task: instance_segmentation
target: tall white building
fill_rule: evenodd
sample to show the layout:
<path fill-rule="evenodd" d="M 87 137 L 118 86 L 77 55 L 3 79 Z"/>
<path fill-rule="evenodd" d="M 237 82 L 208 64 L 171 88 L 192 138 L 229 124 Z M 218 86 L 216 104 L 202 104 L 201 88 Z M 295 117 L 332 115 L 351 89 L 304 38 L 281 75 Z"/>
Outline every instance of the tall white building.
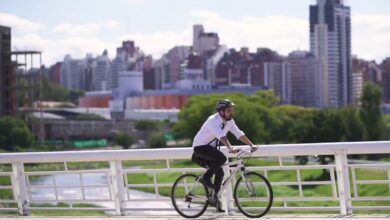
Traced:
<path fill-rule="evenodd" d="M 64 59 L 63 63 L 61 66 L 61 85 L 66 88 L 69 89 L 79 90 L 83 90 L 83 83 L 82 68 L 80 63 L 81 61 L 77 59 L 73 59 L 70 55 L 66 55 Z"/>
<path fill-rule="evenodd" d="M 323 83 L 322 91 L 323 97 L 323 106 L 330 107 L 344 106 L 352 103 L 352 72 L 351 68 L 352 64 L 351 53 L 351 30 L 350 7 L 344 5 L 342 0 L 317 0 L 317 5 L 310 5 L 310 50 L 320 62 L 320 71 L 322 75 Z"/>
<path fill-rule="evenodd" d="M 221 45 L 209 59 L 207 59 L 206 64 L 206 71 L 207 75 L 206 79 L 210 81 L 212 85 L 216 85 L 216 69 L 219 62 L 228 50 L 226 45 Z"/>
<path fill-rule="evenodd" d="M 363 72 L 354 72 L 353 75 L 353 104 L 357 105 L 358 104 L 359 104 L 363 89 Z"/>
<path fill-rule="evenodd" d="M 112 60 L 111 67 L 111 74 L 109 80 L 109 87 L 112 89 L 118 88 L 119 84 L 119 73 L 126 70 L 127 68 L 125 56 L 125 53 L 120 53 L 122 54 L 117 54 L 117 56 Z"/>
<path fill-rule="evenodd" d="M 102 55 L 97 57 L 97 58 L 93 64 L 93 69 L 92 73 L 93 77 L 93 90 L 96 91 L 102 91 L 109 90 L 109 84 L 108 82 L 110 78 L 111 72 L 110 60 L 109 60 L 107 51 L 105 50 Z"/>

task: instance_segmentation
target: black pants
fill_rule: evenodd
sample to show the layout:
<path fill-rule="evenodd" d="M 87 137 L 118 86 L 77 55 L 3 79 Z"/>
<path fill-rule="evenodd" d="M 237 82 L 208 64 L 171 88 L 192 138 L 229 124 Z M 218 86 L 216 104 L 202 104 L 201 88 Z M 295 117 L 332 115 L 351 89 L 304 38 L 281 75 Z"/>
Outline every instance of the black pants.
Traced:
<path fill-rule="evenodd" d="M 216 148 L 209 145 L 201 145 L 203 146 L 198 146 L 194 148 L 194 152 L 192 156 L 192 161 L 197 164 L 201 166 L 206 168 L 206 166 L 210 168 L 205 172 L 205 177 L 210 178 L 215 174 L 215 179 L 214 184 L 215 192 L 218 193 L 221 187 L 222 181 L 224 176 L 224 172 L 221 166 L 225 163 L 227 159 L 225 155 L 220 151 L 216 149 Z"/>

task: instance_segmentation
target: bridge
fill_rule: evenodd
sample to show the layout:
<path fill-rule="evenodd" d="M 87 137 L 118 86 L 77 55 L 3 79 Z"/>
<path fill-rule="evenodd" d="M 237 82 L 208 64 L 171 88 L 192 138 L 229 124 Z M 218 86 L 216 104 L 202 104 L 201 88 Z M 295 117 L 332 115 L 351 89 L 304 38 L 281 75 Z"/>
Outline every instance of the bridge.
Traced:
<path fill-rule="evenodd" d="M 0 212 L 13 213 L 23 216 L 35 211 L 97 211 L 118 218 L 136 216 L 171 219 L 180 218 L 175 212 L 167 195 L 173 182 L 168 177 L 175 177 L 188 172 L 202 173 L 205 169 L 192 166 L 188 160 L 192 153 L 192 148 L 167 148 L 159 149 L 111 150 L 48 152 L 18 153 L 0 153 L 0 177 L 9 180 L 0 185 L 0 191 L 11 191 L 9 198 L 0 197 Z M 254 153 L 248 169 L 262 173 L 269 179 L 275 191 L 274 202 L 271 212 L 266 218 L 271 219 L 299 219 L 303 218 L 318 219 L 333 217 L 354 217 L 362 219 L 384 218 L 390 216 L 390 162 L 351 163 L 347 158 L 353 155 L 380 154 L 390 154 L 390 141 L 379 142 L 354 142 L 276 145 L 266 145 Z M 222 200 L 222 205 L 226 212 L 221 215 L 231 220 L 242 218 L 234 204 L 232 188 L 228 188 Z M 312 156 L 314 155 L 330 155 L 335 161 L 324 165 L 309 163 L 305 165 L 297 165 L 291 162 L 292 156 Z M 378 195 L 362 193 L 364 187 L 376 188 L 377 186 L 385 187 L 388 191 Z M 294 179 L 278 180 L 272 179 L 275 173 L 293 173 Z M 307 177 L 313 171 L 322 171 L 328 177 L 315 179 Z M 205 218 L 220 217 L 210 207 L 205 214 Z M 310 190 L 315 186 L 325 188 L 326 193 L 314 194 Z M 361 174 L 380 172 L 379 178 L 366 178 Z M 289 194 L 277 193 L 281 189 L 289 189 Z M 266 165 L 258 165 L 257 161 L 271 161 Z M 235 155 L 229 155 L 226 148 L 221 149 L 231 159 Z M 26 219 L 34 219 L 34 217 L 20 217 Z M 362 213 L 371 215 L 362 217 Z M 247 146 L 237 146 L 243 149 Z M 299 216 L 290 213 L 300 213 Z"/>

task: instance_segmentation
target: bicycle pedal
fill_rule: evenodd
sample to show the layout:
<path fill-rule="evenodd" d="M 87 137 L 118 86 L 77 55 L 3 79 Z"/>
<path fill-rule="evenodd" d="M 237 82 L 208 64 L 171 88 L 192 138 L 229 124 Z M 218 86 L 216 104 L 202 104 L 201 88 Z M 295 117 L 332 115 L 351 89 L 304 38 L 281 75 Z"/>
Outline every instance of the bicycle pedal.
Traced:
<path fill-rule="evenodd" d="M 185 202 L 191 202 L 192 200 L 192 198 L 190 197 L 195 196 L 191 193 L 188 193 L 185 197 Z"/>

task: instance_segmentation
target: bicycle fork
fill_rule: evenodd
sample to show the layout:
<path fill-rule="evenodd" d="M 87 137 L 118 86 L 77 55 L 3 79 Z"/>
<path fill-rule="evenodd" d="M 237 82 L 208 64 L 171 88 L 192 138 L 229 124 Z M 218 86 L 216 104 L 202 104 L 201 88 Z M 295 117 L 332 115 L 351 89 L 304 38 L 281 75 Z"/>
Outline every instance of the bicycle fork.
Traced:
<path fill-rule="evenodd" d="M 256 196 L 256 191 L 252 181 L 251 180 L 247 174 L 248 172 L 244 169 L 246 168 L 242 168 L 242 178 L 245 184 L 246 188 L 247 191 L 249 195 L 253 197 Z"/>

